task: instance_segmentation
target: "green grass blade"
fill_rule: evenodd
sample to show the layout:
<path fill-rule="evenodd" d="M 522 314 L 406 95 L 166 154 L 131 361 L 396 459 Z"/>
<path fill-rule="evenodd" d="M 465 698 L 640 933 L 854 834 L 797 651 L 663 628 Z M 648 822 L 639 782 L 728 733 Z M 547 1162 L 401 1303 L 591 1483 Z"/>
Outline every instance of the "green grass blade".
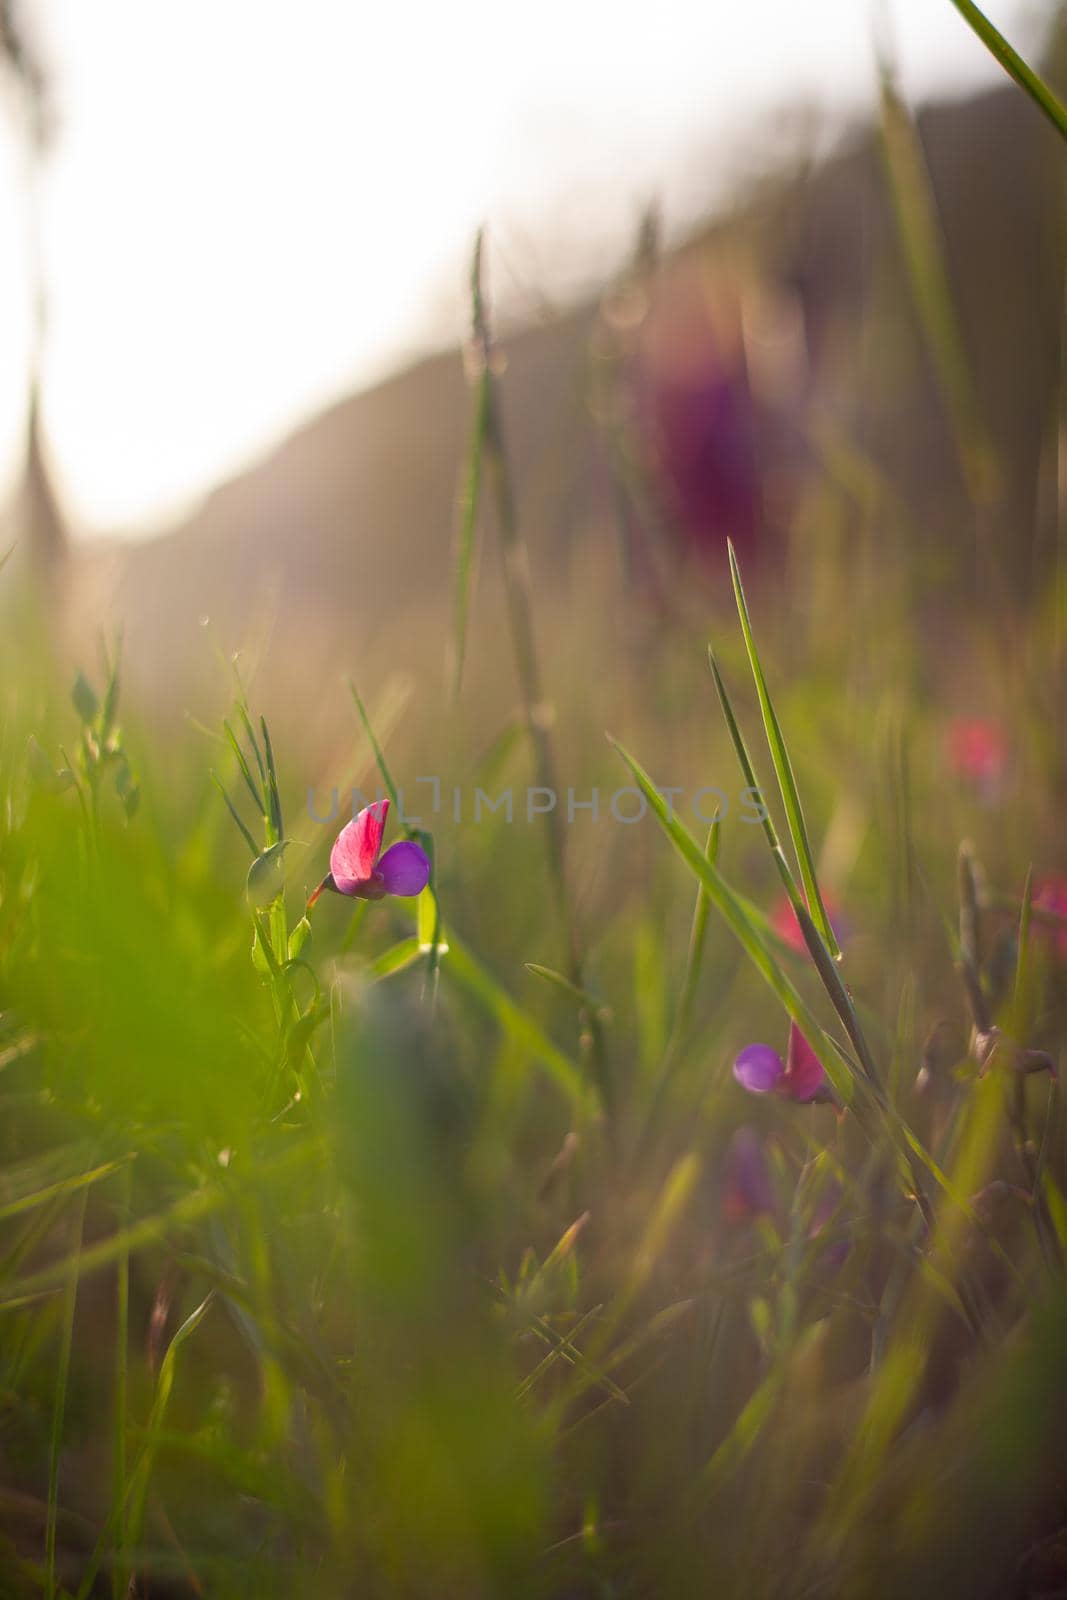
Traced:
<path fill-rule="evenodd" d="M 260 852 L 253 836 L 241 818 L 226 789 L 216 773 L 212 770 L 211 775 L 223 799 L 232 818 L 248 845 L 253 858 L 258 858 Z"/>
<path fill-rule="evenodd" d="M 69 1194 L 73 1194 L 88 1188 L 109 1176 L 126 1163 L 115 1160 L 100 1165 L 91 1170 L 61 1179 L 34 1192 L 19 1197 L 0 1206 L 0 1222 L 5 1222 L 14 1217 Z"/>
<path fill-rule="evenodd" d="M 266 771 L 263 759 L 255 733 L 243 688 L 238 679 L 239 691 L 239 697 L 236 703 L 236 708 L 244 729 L 249 746 L 252 751 L 262 783 L 266 784 Z"/>
<path fill-rule="evenodd" d="M 729 557 L 735 598 L 773 762 L 811 916 L 832 956 L 837 960 L 841 953 L 822 900 L 796 782 L 788 752 L 771 699 L 755 642 L 735 551 L 731 542 L 729 546 Z"/>
<path fill-rule="evenodd" d="M 528 962 L 524 964 L 529 972 L 545 981 L 585 1007 L 602 1016 L 605 1014 L 605 1007 L 599 999 L 587 991 L 577 986 L 562 974 L 555 970 L 538 963 Z"/>
<path fill-rule="evenodd" d="M 243 778 L 257 810 L 266 814 L 267 807 L 265 790 L 257 788 L 246 759 L 235 734 L 228 721 L 223 721 L 224 733 L 237 761 L 239 770 Z"/>
<path fill-rule="evenodd" d="M 409 937 L 392 946 L 371 961 L 365 969 L 365 975 L 370 982 L 377 982 L 403 971 L 417 961 L 422 953 L 421 945 L 417 937 Z"/>
<path fill-rule="evenodd" d="M 690 930 L 685 970 L 679 996 L 677 1014 L 666 1053 L 667 1063 L 671 1062 L 684 1041 L 690 1027 L 702 965 L 711 902 L 704 884 L 699 882 Z M 713 867 L 717 865 L 721 835 L 721 823 L 715 820 L 710 826 L 705 845 L 705 858 Z"/>
<path fill-rule="evenodd" d="M 362 699 L 352 679 L 348 679 L 348 685 L 370 745 L 387 793 L 399 816 L 402 812 L 396 787 Z"/>
<path fill-rule="evenodd" d="M 1067 110 L 1052 90 L 1027 64 L 972 0 L 951 0 L 960 14 L 1001 66 L 1027 94 L 1063 137 L 1067 139 Z"/>
<path fill-rule="evenodd" d="M 159 1440 L 175 1379 L 177 1355 L 183 1345 L 193 1334 L 214 1302 L 216 1291 L 212 1288 L 205 1298 L 184 1321 L 172 1337 L 162 1361 L 148 1421 L 147 1438 L 134 1469 L 129 1494 L 127 1533 L 130 1546 L 135 1546 L 140 1540 L 149 1488 L 159 1446 Z"/>
<path fill-rule="evenodd" d="M 493 1018 L 513 1042 L 537 1061 L 559 1085 L 576 1106 L 587 1105 L 589 1098 L 589 1088 L 578 1067 L 557 1047 L 533 1018 L 529 1016 L 475 959 L 450 931 L 450 958 L 441 969 L 472 996 Z"/>
<path fill-rule="evenodd" d="M 275 834 L 275 842 L 284 839 L 284 830 L 277 773 L 271 739 L 265 718 L 261 717 L 260 722 L 267 764 L 267 774 L 266 785 L 269 802 L 269 814 Z"/>
<path fill-rule="evenodd" d="M 708 646 L 708 657 L 723 715 L 748 789 L 756 792 L 762 799 L 763 791 L 756 776 L 753 763 L 735 714 L 711 646 Z M 775 864 L 794 909 L 801 903 L 801 894 L 782 847 L 773 818 L 768 807 L 764 804 L 765 815 L 762 824 Z"/>
<path fill-rule="evenodd" d="M 815 1050 L 837 1092 L 846 1104 L 852 1100 L 853 1082 L 843 1065 L 839 1053 L 792 982 L 782 970 L 765 938 L 749 917 L 742 903 L 676 815 L 671 813 L 646 772 L 622 745 L 609 736 L 609 741 L 630 769 L 651 810 L 677 850 L 703 885 L 711 902 L 724 919 L 752 962 Z"/>
<path fill-rule="evenodd" d="M 804 939 L 826 991 L 845 1028 L 861 1066 L 871 1085 L 880 1092 L 879 1075 L 861 1027 L 854 1005 L 837 967 L 821 939 L 805 906 L 801 905 L 795 909 Z"/>
<path fill-rule="evenodd" d="M 994 495 L 1000 471 L 983 422 L 956 309 L 956 302 L 946 260 L 943 234 L 923 147 L 909 111 L 895 88 L 887 65 L 881 69 L 880 99 L 882 143 L 890 190 L 913 301 L 932 359 L 958 458 L 962 477 L 973 504 L 987 503 Z"/>
<path fill-rule="evenodd" d="M 483 475 L 483 462 L 490 424 L 492 395 L 489 363 L 485 356 L 483 334 L 485 319 L 481 285 L 483 234 L 480 229 L 475 240 L 470 279 L 472 342 L 480 363 L 476 376 L 476 393 L 465 479 L 459 501 L 454 559 L 452 697 L 458 699 L 463 673 L 474 566 L 475 545 Z"/>

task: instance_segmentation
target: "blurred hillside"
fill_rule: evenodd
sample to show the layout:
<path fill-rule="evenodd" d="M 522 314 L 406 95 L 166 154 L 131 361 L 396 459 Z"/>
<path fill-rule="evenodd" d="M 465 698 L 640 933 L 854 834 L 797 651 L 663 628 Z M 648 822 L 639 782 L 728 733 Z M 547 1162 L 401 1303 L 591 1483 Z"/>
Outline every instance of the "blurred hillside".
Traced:
<path fill-rule="evenodd" d="M 571 565 L 582 551 L 648 593 L 642 547 L 690 573 L 729 535 L 744 535 L 754 557 L 772 559 L 812 479 L 839 446 L 894 487 L 932 593 L 954 582 L 953 540 L 969 541 L 972 518 L 950 426 L 905 270 L 880 134 L 867 129 L 827 161 L 769 179 L 731 217 L 718 220 L 680 250 L 638 270 L 605 266 L 606 297 L 501 338 L 505 419 L 537 589 L 563 598 Z M 439 662 L 447 635 L 456 495 L 469 427 L 470 400 L 458 351 L 434 356 L 315 417 L 253 469 L 219 487 L 188 520 L 158 539 L 75 549 L 66 592 L 78 636 L 107 618 L 123 621 L 130 676 L 146 692 L 179 690 L 195 659 L 198 622 L 209 615 L 220 641 L 240 642 L 267 613 L 276 619 L 275 648 L 296 640 L 309 669 L 386 659 L 401 631 Z M 1054 443 L 1041 433 L 1058 377 L 1063 275 L 1063 170 L 1056 139 L 1024 97 L 1008 87 L 965 102 L 928 107 L 917 120 L 945 241 L 945 256 L 982 427 L 999 462 L 999 486 L 988 515 L 1002 583 L 1020 599 L 1040 588 L 1052 551 Z M 645 398 L 661 329 L 690 352 L 699 347 L 701 317 L 712 330 L 709 359 L 744 390 L 757 481 L 751 530 L 739 529 L 729 509 L 695 541 L 686 533 Z M 495 559 L 488 549 L 476 609 L 494 610 Z"/>

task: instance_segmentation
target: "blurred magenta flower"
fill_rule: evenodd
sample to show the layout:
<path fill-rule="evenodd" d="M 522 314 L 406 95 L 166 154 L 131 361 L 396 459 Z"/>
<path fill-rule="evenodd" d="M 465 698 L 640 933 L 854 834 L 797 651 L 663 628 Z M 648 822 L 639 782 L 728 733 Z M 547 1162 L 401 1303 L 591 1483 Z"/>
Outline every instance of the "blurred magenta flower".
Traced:
<path fill-rule="evenodd" d="M 676 276 L 669 292 L 659 297 L 648 320 L 642 359 L 639 406 L 654 477 L 686 548 L 703 558 L 724 554 L 728 536 L 740 547 L 753 544 L 763 519 L 762 490 L 757 458 L 757 416 L 745 360 L 739 308 L 728 297 L 712 304 L 705 283 Z"/>
<path fill-rule="evenodd" d="M 738 1225 L 760 1215 L 774 1215 L 776 1208 L 776 1200 L 767 1161 L 759 1135 L 748 1125 L 735 1130 L 727 1150 L 722 1203 L 725 1220 L 732 1225 Z"/>
<path fill-rule="evenodd" d="M 1003 727 L 994 719 L 975 717 L 959 717 L 950 722 L 947 732 L 947 748 L 949 763 L 955 775 L 977 788 L 989 799 L 995 798 L 1007 770 L 1008 746 Z"/>
<path fill-rule="evenodd" d="M 795 1023 L 791 1021 L 786 1058 L 784 1062 L 778 1052 L 766 1044 L 754 1043 L 742 1050 L 734 1061 L 733 1070 L 736 1080 L 749 1092 L 759 1094 L 773 1093 L 802 1103 L 830 1099 L 830 1090 L 824 1069 L 814 1051 Z"/>
<path fill-rule="evenodd" d="M 393 844 L 384 854 L 380 854 L 389 805 L 388 799 L 382 799 L 365 808 L 341 830 L 331 850 L 329 871 L 308 900 L 309 909 L 325 889 L 347 896 L 376 900 L 390 894 L 408 897 L 418 895 L 429 882 L 430 863 L 425 851 L 414 840 L 404 839 Z"/>
<path fill-rule="evenodd" d="M 801 954 L 807 954 L 807 947 L 795 912 L 788 895 L 783 892 L 771 913 L 771 925 L 774 932 L 788 947 Z M 823 901 L 831 926 L 839 944 L 844 942 L 846 923 L 839 904 L 834 895 L 822 889 Z"/>

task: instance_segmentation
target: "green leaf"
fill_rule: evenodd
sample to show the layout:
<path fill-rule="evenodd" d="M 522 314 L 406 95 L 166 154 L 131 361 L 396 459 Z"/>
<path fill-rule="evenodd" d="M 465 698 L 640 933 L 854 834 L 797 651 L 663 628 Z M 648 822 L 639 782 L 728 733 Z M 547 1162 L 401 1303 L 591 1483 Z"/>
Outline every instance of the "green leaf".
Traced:
<path fill-rule="evenodd" d="M 537 963 L 526 962 L 526 969 L 534 975 L 544 980 L 605 1020 L 610 1013 L 602 1001 L 584 989 L 577 986 L 562 974 L 555 970 Z"/>
<path fill-rule="evenodd" d="M 228 792 L 216 773 L 212 771 L 210 775 L 222 797 L 232 818 L 249 847 L 251 853 L 254 858 L 258 858 L 259 852 L 257 844 L 251 833 L 241 818 L 229 796 Z"/>
<path fill-rule="evenodd" d="M 762 712 L 765 730 L 811 915 L 832 956 L 839 959 L 840 951 L 822 900 L 796 782 L 788 752 L 771 699 L 755 642 L 735 551 L 731 541 L 728 546 L 734 593 L 749 660 Z"/>
<path fill-rule="evenodd" d="M 237 761 L 239 769 L 258 812 L 265 815 L 268 809 L 265 793 L 257 787 L 252 777 L 246 758 L 228 721 L 223 721 L 224 732 Z"/>
<path fill-rule="evenodd" d="M 421 953 L 439 958 L 448 952 L 448 945 L 440 915 L 439 905 L 432 884 L 427 885 L 417 899 L 416 910 L 416 932 Z"/>
<path fill-rule="evenodd" d="M 323 1022 L 328 1014 L 328 1010 L 313 1005 L 294 1022 L 287 1033 L 285 1046 L 286 1058 L 291 1067 L 298 1067 L 317 1027 Z"/>
<path fill-rule="evenodd" d="M 106 739 L 114 727 L 117 711 L 120 684 L 119 671 L 119 649 L 116 648 L 115 660 L 108 666 L 108 672 L 104 695 L 100 721 L 102 738 Z M 105 654 L 105 665 L 107 665 L 107 659 Z"/>
<path fill-rule="evenodd" d="M 781 969 L 765 936 L 750 917 L 744 905 L 675 814 L 671 812 L 644 769 L 610 734 L 609 741 L 630 769 L 660 825 L 705 888 L 709 898 L 792 1019 L 796 1022 L 818 1056 L 837 1092 L 846 1104 L 852 1102 L 853 1084 L 848 1072 L 843 1069 L 839 1047 L 835 1046 L 790 980 Z"/>
<path fill-rule="evenodd" d="M 758 781 L 752 761 L 721 675 L 711 645 L 708 646 L 708 657 L 722 711 L 744 776 L 746 788 L 756 792 L 762 801 L 763 791 Z M 769 807 L 763 804 L 765 815 L 761 823 L 777 869 L 794 909 L 801 901 L 801 894 L 784 853 Z"/>
<path fill-rule="evenodd" d="M 363 727 L 370 743 L 387 793 L 399 816 L 402 810 L 399 802 L 397 789 L 385 760 L 384 754 L 378 742 L 364 704 L 352 679 L 348 679 L 348 684 Z"/>
<path fill-rule="evenodd" d="M 268 728 L 265 719 L 261 716 L 260 723 L 266 756 L 267 770 L 267 792 L 269 804 L 269 814 L 276 841 L 281 841 L 284 835 L 279 786 L 273 750 Z"/>
<path fill-rule="evenodd" d="M 90 725 L 96 716 L 99 706 L 97 696 L 83 673 L 79 671 L 72 686 L 71 697 L 74 708 L 83 724 Z"/>
<path fill-rule="evenodd" d="M 127 819 L 132 819 L 138 809 L 140 798 L 140 789 L 134 778 L 125 755 L 120 753 L 115 774 L 115 790 L 122 802 Z"/>
<path fill-rule="evenodd" d="M 512 1042 L 544 1067 L 576 1105 L 586 1105 L 589 1098 L 589 1087 L 579 1068 L 564 1055 L 540 1027 L 475 959 L 453 933 L 450 937 L 450 960 L 441 968 L 443 972 L 473 997 L 494 1019 Z"/>
<path fill-rule="evenodd" d="M 283 888 L 282 859 L 289 842 L 282 840 L 270 846 L 251 863 L 246 882 L 246 892 L 251 903 L 258 909 L 264 909 L 281 893 Z"/>
<path fill-rule="evenodd" d="M 312 929 L 306 913 L 295 925 L 290 934 L 288 944 L 288 956 L 290 960 L 295 959 L 301 952 L 311 937 Z"/>
<path fill-rule="evenodd" d="M 269 977 L 273 969 L 270 961 L 267 956 L 265 943 L 261 937 L 258 924 L 254 928 L 251 956 L 253 966 L 263 977 Z"/>
<path fill-rule="evenodd" d="M 365 976 L 372 982 L 376 982 L 400 972 L 412 965 L 422 953 L 419 940 L 413 936 L 397 943 L 370 962 L 365 969 Z"/>

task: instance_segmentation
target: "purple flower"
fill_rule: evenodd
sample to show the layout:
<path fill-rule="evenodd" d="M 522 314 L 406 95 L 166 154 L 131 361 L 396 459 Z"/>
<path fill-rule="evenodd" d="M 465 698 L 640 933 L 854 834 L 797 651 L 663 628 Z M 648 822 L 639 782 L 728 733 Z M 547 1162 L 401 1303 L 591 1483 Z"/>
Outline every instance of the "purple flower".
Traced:
<path fill-rule="evenodd" d="M 777 1206 L 770 1174 L 759 1135 L 749 1126 L 736 1129 L 727 1151 L 722 1201 L 725 1218 L 729 1224 L 736 1225 L 760 1215 L 773 1215 Z"/>
<path fill-rule="evenodd" d="M 773 1093 L 801 1102 L 829 1099 L 831 1094 L 824 1069 L 812 1048 L 795 1023 L 791 1021 L 785 1063 L 774 1048 L 762 1043 L 751 1044 L 739 1053 L 733 1065 L 733 1073 L 738 1082 L 749 1092 L 759 1094 Z"/>
<path fill-rule="evenodd" d="M 764 1145 L 759 1135 L 751 1127 L 743 1126 L 734 1133 L 726 1153 L 722 1194 L 722 1207 L 725 1222 L 732 1227 L 749 1223 L 762 1216 L 772 1219 L 780 1234 L 788 1222 L 786 1209 L 780 1202 L 774 1188 Z M 835 1219 L 845 1194 L 837 1180 L 831 1177 L 824 1180 L 808 1222 L 807 1235 L 808 1241 L 815 1241 Z M 851 1241 L 848 1235 L 834 1239 L 818 1251 L 818 1263 L 825 1272 L 834 1273 L 843 1265 L 851 1251 Z"/>
<path fill-rule="evenodd" d="M 430 873 L 430 859 L 416 842 L 406 839 L 394 843 L 384 854 L 380 854 L 389 805 L 388 799 L 382 799 L 365 808 L 341 830 L 331 850 L 329 872 L 308 900 L 309 909 L 324 890 L 375 901 L 389 894 L 407 897 L 418 895 L 428 884 Z"/>

